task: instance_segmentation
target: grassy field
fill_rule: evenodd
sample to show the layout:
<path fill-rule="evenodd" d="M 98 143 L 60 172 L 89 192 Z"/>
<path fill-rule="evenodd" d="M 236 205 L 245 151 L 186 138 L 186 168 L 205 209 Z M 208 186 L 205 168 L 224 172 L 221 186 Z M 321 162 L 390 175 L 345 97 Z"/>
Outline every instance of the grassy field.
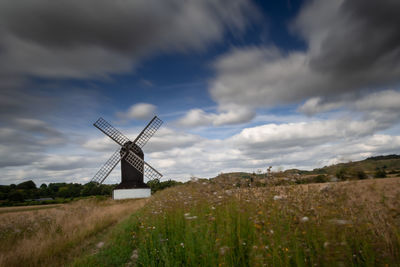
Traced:
<path fill-rule="evenodd" d="M 108 243 L 97 254 L 80 257 L 73 262 L 73 266 L 400 266 L 400 178 L 395 178 L 318 184 L 237 189 L 226 183 L 214 183 L 207 181 L 199 181 L 161 191 L 152 197 L 145 207 L 115 227 Z"/>
<path fill-rule="evenodd" d="M 115 201 L 103 198 L 93 198 L 76 201 L 72 203 L 59 205 L 4 208 L 0 209 L 0 266 L 62 266 L 68 263 L 73 258 L 82 254 L 92 242 L 96 241 L 98 236 L 107 229 L 124 219 L 138 209 L 143 206 L 146 200 Z"/>

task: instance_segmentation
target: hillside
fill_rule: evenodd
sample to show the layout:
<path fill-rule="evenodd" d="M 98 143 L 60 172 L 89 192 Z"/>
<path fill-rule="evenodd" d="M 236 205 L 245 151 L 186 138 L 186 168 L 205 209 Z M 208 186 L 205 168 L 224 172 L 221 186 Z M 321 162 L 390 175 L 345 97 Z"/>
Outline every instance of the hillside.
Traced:
<path fill-rule="evenodd" d="M 371 157 L 364 160 L 344 163 L 342 163 L 317 169 L 315 169 L 310 173 L 317 174 L 323 173 L 335 175 L 340 169 L 357 170 L 363 170 L 364 172 L 371 173 L 375 172 L 378 169 L 384 169 L 388 173 L 400 173 L 400 155 L 389 155 L 385 156 L 381 156 Z"/>
<path fill-rule="evenodd" d="M 364 160 L 337 164 L 315 169 L 310 171 L 306 170 L 293 169 L 277 172 L 253 173 L 238 172 L 230 173 L 222 173 L 210 180 L 219 183 L 223 183 L 227 186 L 236 187 L 255 187 L 281 185 L 286 185 L 312 183 L 318 183 L 334 181 L 357 180 L 359 179 L 395 177 L 400 176 L 400 155 L 389 155 L 383 156 L 371 157 Z"/>

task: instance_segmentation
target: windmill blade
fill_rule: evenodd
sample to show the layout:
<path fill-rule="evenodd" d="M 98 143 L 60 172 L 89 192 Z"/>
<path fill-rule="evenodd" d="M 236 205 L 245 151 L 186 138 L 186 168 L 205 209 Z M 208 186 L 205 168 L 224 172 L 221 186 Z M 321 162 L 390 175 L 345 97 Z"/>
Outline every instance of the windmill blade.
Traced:
<path fill-rule="evenodd" d="M 162 125 L 163 121 L 156 116 L 155 116 L 143 130 L 137 137 L 133 142 L 141 148 L 145 145 L 150 138 L 151 138 L 161 125 Z"/>
<path fill-rule="evenodd" d="M 159 179 L 162 177 L 162 174 L 160 173 L 134 153 L 135 152 L 130 151 L 129 152 L 125 158 L 125 160 L 129 163 L 139 171 L 144 174 L 144 175 L 148 180 Z"/>
<path fill-rule="evenodd" d="M 108 136 L 117 143 L 122 146 L 127 142 L 130 141 L 129 139 L 116 129 L 110 124 L 101 117 L 93 124 L 93 125 L 101 131 Z"/>
<path fill-rule="evenodd" d="M 106 162 L 95 175 L 92 179 L 91 182 L 96 182 L 100 184 L 106 179 L 111 172 L 124 156 L 125 156 L 126 152 L 121 153 L 120 151 L 121 149 L 119 148 Z"/>

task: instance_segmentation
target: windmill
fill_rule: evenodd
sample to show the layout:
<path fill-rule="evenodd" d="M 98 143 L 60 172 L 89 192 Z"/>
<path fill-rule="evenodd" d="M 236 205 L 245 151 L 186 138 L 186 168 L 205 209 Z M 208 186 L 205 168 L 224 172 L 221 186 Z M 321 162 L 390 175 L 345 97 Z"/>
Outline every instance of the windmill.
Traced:
<path fill-rule="evenodd" d="M 125 135 L 124 135 L 105 120 L 100 117 L 93 125 L 121 146 L 114 153 L 106 162 L 94 176 L 91 181 L 101 184 L 108 176 L 118 163 L 121 161 L 121 183 L 117 186 L 113 192 L 113 199 L 139 198 L 146 197 L 150 197 L 151 191 L 149 187 L 144 183 L 144 176 L 149 180 L 162 178 L 162 174 L 160 173 L 146 162 L 144 160 L 144 154 L 141 148 L 143 147 L 159 128 L 163 122 L 156 115 L 141 132 L 132 143 Z"/>

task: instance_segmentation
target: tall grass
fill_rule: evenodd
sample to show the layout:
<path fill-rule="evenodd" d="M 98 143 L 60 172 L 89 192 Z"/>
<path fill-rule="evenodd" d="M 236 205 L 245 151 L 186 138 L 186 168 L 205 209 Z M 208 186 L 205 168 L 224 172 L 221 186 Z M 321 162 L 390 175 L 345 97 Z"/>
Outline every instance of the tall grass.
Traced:
<path fill-rule="evenodd" d="M 72 203 L 58 206 L 51 209 L 46 209 L 4 213 L 0 216 L 0 266 L 59 266 L 64 261 L 68 260 L 68 255 L 69 251 L 80 246 L 88 238 L 96 234 L 119 221 L 137 209 L 143 206 L 145 200 L 121 201 L 116 201 L 93 198 L 79 201 Z"/>
<path fill-rule="evenodd" d="M 87 266 L 93 265 L 102 266 L 104 262 L 112 263 L 117 258 L 121 263 L 142 266 L 327 266 L 372 266 L 381 265 L 396 266 L 400 261 L 400 224 L 399 220 L 400 208 L 399 190 L 400 180 L 388 179 L 386 187 L 369 181 L 345 183 L 334 185 L 289 186 L 284 187 L 249 189 L 226 189 L 204 182 L 169 189 L 155 195 L 147 206 L 128 220 L 117 236 L 118 240 L 97 255 L 87 258 L 75 264 Z"/>

